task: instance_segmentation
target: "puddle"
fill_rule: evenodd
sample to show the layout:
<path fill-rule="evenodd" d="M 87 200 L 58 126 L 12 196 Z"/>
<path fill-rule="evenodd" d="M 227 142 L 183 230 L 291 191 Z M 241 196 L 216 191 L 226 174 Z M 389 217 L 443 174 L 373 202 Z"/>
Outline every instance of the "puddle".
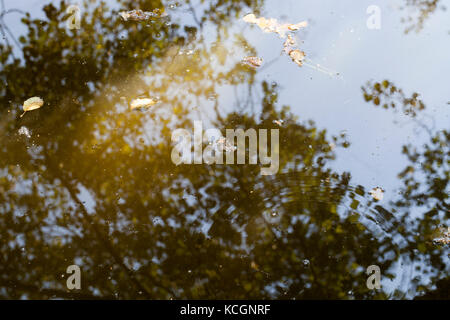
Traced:
<path fill-rule="evenodd" d="M 80 1 L 81 20 L 68 30 L 66 7 L 55 0 L 29 9 L 25 1 L 7 2 L 0 20 L 0 229 L 0 256 L 7 260 L 0 269 L 0 297 L 29 299 L 109 297 L 136 299 L 412 299 L 440 293 L 450 272 L 448 231 L 449 223 L 449 78 L 448 13 L 432 7 L 423 8 L 405 0 L 417 15 L 403 23 L 406 11 L 381 2 L 382 25 L 377 29 L 376 19 L 368 23 L 366 9 L 349 1 L 325 1 L 321 4 L 293 1 L 234 1 L 179 3 L 162 0 L 160 8 L 144 7 L 140 1 L 109 1 L 104 2 Z M 64 271 L 73 263 L 83 271 L 83 292 L 67 292 Z M 368 267 L 375 265 L 381 270 L 381 289 L 373 290 L 366 285 Z M 174 164 L 174 132 L 186 139 L 181 158 L 193 160 Z M 235 162 L 203 162 L 204 149 L 214 153 L 213 159 L 235 153 Z M 195 132 L 194 121 L 200 121 L 204 129 Z M 227 137 L 226 129 L 234 130 L 234 140 Z"/>

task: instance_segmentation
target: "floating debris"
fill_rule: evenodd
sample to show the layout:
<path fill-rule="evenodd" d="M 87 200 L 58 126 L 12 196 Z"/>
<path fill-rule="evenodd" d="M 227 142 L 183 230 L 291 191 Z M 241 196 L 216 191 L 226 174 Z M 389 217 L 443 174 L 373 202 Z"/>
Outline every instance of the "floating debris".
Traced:
<path fill-rule="evenodd" d="M 291 58 L 293 62 L 294 62 L 301 67 L 305 58 L 305 53 L 302 51 L 298 49 L 294 49 L 296 50 L 291 50 L 289 53 L 289 55 Z"/>
<path fill-rule="evenodd" d="M 258 18 L 253 14 L 248 14 L 242 18 L 246 23 L 255 24 L 264 32 L 269 32 L 276 33 L 281 39 L 287 38 L 283 45 L 283 51 L 299 66 L 305 65 L 315 70 L 326 74 L 330 76 L 337 76 L 340 74 L 319 65 L 320 64 L 315 63 L 309 59 L 308 60 L 304 59 L 306 55 L 304 51 L 299 50 L 298 45 L 290 33 L 293 33 L 301 28 L 305 28 L 308 24 L 307 21 L 300 22 L 296 24 L 292 24 L 286 23 L 282 24 L 273 18 L 266 18 L 262 17 Z"/>
<path fill-rule="evenodd" d="M 150 12 L 146 12 L 139 9 L 138 10 L 124 11 L 123 11 L 119 13 L 122 18 L 126 21 L 130 20 L 139 21 L 144 21 L 153 18 L 157 18 L 162 17 L 167 15 L 165 12 L 160 9 L 157 8 Z"/>
<path fill-rule="evenodd" d="M 282 126 L 284 122 L 285 121 L 280 119 L 278 120 L 273 120 L 273 123 L 278 125 L 281 126 Z"/>
<path fill-rule="evenodd" d="M 305 65 L 317 71 L 321 72 L 330 76 L 339 75 L 339 73 L 321 66 L 309 59 L 306 59 L 306 52 L 299 50 L 299 46 L 298 46 L 297 42 L 291 34 L 288 34 L 286 39 L 283 45 L 283 52 L 290 56 L 290 57 L 297 65 L 301 67 Z"/>
<path fill-rule="evenodd" d="M 336 148 L 336 144 L 334 143 L 329 143 L 330 150 L 332 151 Z"/>
<path fill-rule="evenodd" d="M 237 147 L 230 143 L 225 137 L 222 137 L 213 142 L 214 146 L 220 151 L 232 152 L 236 150 L 237 148 Z"/>
<path fill-rule="evenodd" d="M 289 55 L 293 62 L 295 62 L 298 66 L 302 67 L 306 56 L 305 52 L 298 49 L 298 47 L 297 43 L 294 38 L 290 35 L 288 35 L 286 40 L 283 45 L 283 52 L 284 52 Z"/>
<path fill-rule="evenodd" d="M 28 138 L 32 137 L 31 136 L 31 133 L 29 129 L 27 127 L 23 126 L 21 127 L 20 127 L 18 131 L 19 135 L 24 135 Z"/>
<path fill-rule="evenodd" d="M 28 99 L 24 102 L 23 107 L 24 113 L 19 117 L 23 117 L 26 112 L 34 110 L 41 108 L 44 103 L 44 101 L 39 97 L 33 97 Z"/>
<path fill-rule="evenodd" d="M 307 26 L 307 22 L 305 21 L 295 24 L 282 24 L 278 23 L 276 19 L 271 18 L 269 19 L 262 17 L 258 18 L 253 14 L 249 14 L 244 16 L 243 20 L 248 23 L 255 24 L 262 30 L 265 32 L 272 32 L 278 34 L 278 36 L 282 38 L 286 38 L 286 33 L 296 31 L 302 28 Z M 287 38 L 283 45 L 283 51 L 290 56 L 293 62 L 294 62 L 299 66 L 303 66 L 306 54 L 305 52 L 298 49 L 298 46 L 295 40 L 291 34 L 287 34 Z"/>
<path fill-rule="evenodd" d="M 244 63 L 252 67 L 260 67 L 263 61 L 263 59 L 258 57 L 252 56 L 248 56 L 243 59 L 243 63 Z"/>
<path fill-rule="evenodd" d="M 450 244 L 450 227 L 449 227 L 446 229 L 442 227 L 438 228 L 439 238 L 437 238 L 433 239 L 433 243 L 442 245 L 446 245 Z"/>
<path fill-rule="evenodd" d="M 285 53 L 289 54 L 289 51 L 291 51 L 293 46 L 294 47 L 298 45 L 297 44 L 294 38 L 289 34 L 283 45 L 284 49 L 283 50 Z"/>
<path fill-rule="evenodd" d="M 156 99 L 148 98 L 138 98 L 133 100 L 132 100 L 130 104 L 130 110 L 133 110 L 139 108 L 147 108 L 153 106 L 158 102 Z"/>
<path fill-rule="evenodd" d="M 384 195 L 384 190 L 382 188 L 378 187 L 374 188 L 368 193 L 375 199 L 375 200 L 380 201 L 383 199 Z"/>
<path fill-rule="evenodd" d="M 287 32 L 291 32 L 296 31 L 307 26 L 307 22 L 305 21 L 295 24 L 291 24 L 287 23 L 283 24 L 279 23 L 276 19 L 272 18 L 266 18 L 262 17 L 258 18 L 253 14 L 249 14 L 245 16 L 244 15 L 243 20 L 248 23 L 255 24 L 264 32 L 272 32 L 278 34 L 281 38 L 285 38 Z"/>

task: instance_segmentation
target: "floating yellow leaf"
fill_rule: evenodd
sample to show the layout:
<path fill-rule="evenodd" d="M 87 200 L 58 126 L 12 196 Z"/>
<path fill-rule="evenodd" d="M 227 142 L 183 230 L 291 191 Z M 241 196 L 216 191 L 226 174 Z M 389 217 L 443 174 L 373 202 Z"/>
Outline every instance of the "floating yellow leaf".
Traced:
<path fill-rule="evenodd" d="M 257 23 L 258 20 L 257 20 L 255 15 L 253 14 L 247 14 L 247 15 L 243 17 L 243 20 L 248 23 Z"/>
<path fill-rule="evenodd" d="M 132 100 L 130 104 L 130 110 L 132 110 L 138 108 L 147 108 L 153 106 L 157 103 L 157 100 L 150 98 L 138 98 L 133 100 Z"/>
<path fill-rule="evenodd" d="M 248 23 L 255 24 L 264 32 L 270 32 L 277 33 L 281 38 L 285 38 L 287 32 L 296 31 L 307 26 L 307 22 L 305 21 L 294 24 L 285 23 L 285 24 L 278 23 L 277 19 L 271 18 L 266 18 L 262 17 L 258 18 L 253 14 L 249 14 L 245 16 L 244 15 L 243 20 Z"/>
<path fill-rule="evenodd" d="M 33 97 L 28 99 L 24 102 L 23 107 L 24 113 L 19 117 L 23 117 L 24 114 L 29 111 L 35 110 L 41 108 L 44 103 L 44 101 L 39 97 Z"/>
<path fill-rule="evenodd" d="M 286 25 L 288 30 L 291 31 L 296 31 L 307 26 L 307 22 L 305 21 L 295 24 L 288 24 Z"/>

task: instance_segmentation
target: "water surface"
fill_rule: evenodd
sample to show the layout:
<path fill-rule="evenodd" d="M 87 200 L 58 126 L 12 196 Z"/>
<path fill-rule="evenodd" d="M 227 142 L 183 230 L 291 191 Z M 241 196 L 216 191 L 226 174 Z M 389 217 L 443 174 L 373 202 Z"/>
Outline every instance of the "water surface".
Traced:
<path fill-rule="evenodd" d="M 226 0 L 185 2 L 137 0 L 73 1 L 80 9 L 80 28 L 68 29 L 67 2 L 5 0 L 1 3 L 0 79 L 0 297 L 30 299 L 54 298 L 183 299 L 408 299 L 423 297 L 448 297 L 450 263 L 448 243 L 449 209 L 449 39 L 450 25 L 446 1 L 378 1 L 381 22 L 379 30 L 367 27 L 369 1 Z M 193 130 L 194 121 L 201 121 L 205 129 L 279 129 L 279 171 L 273 175 L 261 175 L 261 164 L 201 164 L 174 164 L 171 159 L 173 131 L 178 128 Z M 309 22 L 307 27 L 291 33 L 307 59 L 300 68 L 283 50 L 284 39 L 242 20 L 249 13 L 287 23 Z M 124 20 L 118 13 L 134 9 L 165 12 L 143 21 Z M 81 289 L 68 290 L 66 267 L 76 264 L 81 270 Z M 366 269 L 373 264 L 381 269 L 381 289 L 368 289 Z M 24 101 L 34 96 L 43 98 L 43 107 L 21 114 Z M 130 110 L 130 104 L 137 98 L 154 99 L 157 103 L 149 108 Z M 263 58 L 260 68 L 244 65 L 241 60 L 249 56 Z M 382 199 L 372 196 L 377 187 Z"/>

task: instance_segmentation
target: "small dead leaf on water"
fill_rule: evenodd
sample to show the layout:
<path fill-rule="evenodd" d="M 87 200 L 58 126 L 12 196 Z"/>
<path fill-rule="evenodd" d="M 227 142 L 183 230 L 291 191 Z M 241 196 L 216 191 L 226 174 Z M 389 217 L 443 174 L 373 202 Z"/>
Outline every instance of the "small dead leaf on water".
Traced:
<path fill-rule="evenodd" d="M 139 21 L 144 21 L 153 18 L 157 18 L 162 17 L 168 15 L 162 10 L 157 8 L 149 12 L 146 12 L 139 9 L 135 10 L 127 11 L 123 11 L 118 14 L 126 21 L 130 20 Z"/>
<path fill-rule="evenodd" d="M 258 57 L 253 56 L 250 56 L 243 58 L 242 62 L 252 67 L 260 67 L 263 61 L 263 59 Z"/>
<path fill-rule="evenodd" d="M 285 53 L 289 55 L 293 62 L 295 62 L 298 66 L 302 67 L 306 56 L 305 52 L 298 49 L 298 45 L 295 39 L 289 34 L 283 45 L 283 50 Z"/>
<path fill-rule="evenodd" d="M 374 188 L 368 193 L 375 199 L 375 200 L 380 201 L 383 199 L 384 195 L 384 190 L 382 188 L 378 187 Z"/>
<path fill-rule="evenodd" d="M 291 32 L 296 31 L 307 26 L 307 21 L 300 22 L 296 24 L 284 23 L 285 24 L 279 23 L 275 18 L 266 18 L 262 17 L 258 18 L 253 14 L 249 14 L 245 16 L 244 15 L 243 20 L 248 23 L 255 24 L 264 32 L 272 32 L 278 34 L 281 38 L 285 38 L 287 32 Z"/>
<path fill-rule="evenodd" d="M 301 67 L 305 58 L 305 52 L 302 51 L 298 49 L 294 49 L 296 50 L 291 50 L 289 53 L 289 55 L 291 58 L 293 62 L 294 62 Z"/>
<path fill-rule="evenodd" d="M 140 108 L 148 108 L 153 106 L 158 102 L 156 99 L 150 98 L 136 98 L 138 99 L 133 99 L 130 104 L 130 110 L 132 110 Z"/>
<path fill-rule="evenodd" d="M 273 120 L 273 123 L 277 124 L 278 126 L 282 126 L 284 121 L 280 119 L 278 120 Z"/>
<path fill-rule="evenodd" d="M 33 97 L 28 99 L 24 102 L 23 107 L 24 113 L 19 117 L 23 117 L 26 112 L 38 109 L 42 107 L 44 103 L 44 101 L 39 97 Z"/>

